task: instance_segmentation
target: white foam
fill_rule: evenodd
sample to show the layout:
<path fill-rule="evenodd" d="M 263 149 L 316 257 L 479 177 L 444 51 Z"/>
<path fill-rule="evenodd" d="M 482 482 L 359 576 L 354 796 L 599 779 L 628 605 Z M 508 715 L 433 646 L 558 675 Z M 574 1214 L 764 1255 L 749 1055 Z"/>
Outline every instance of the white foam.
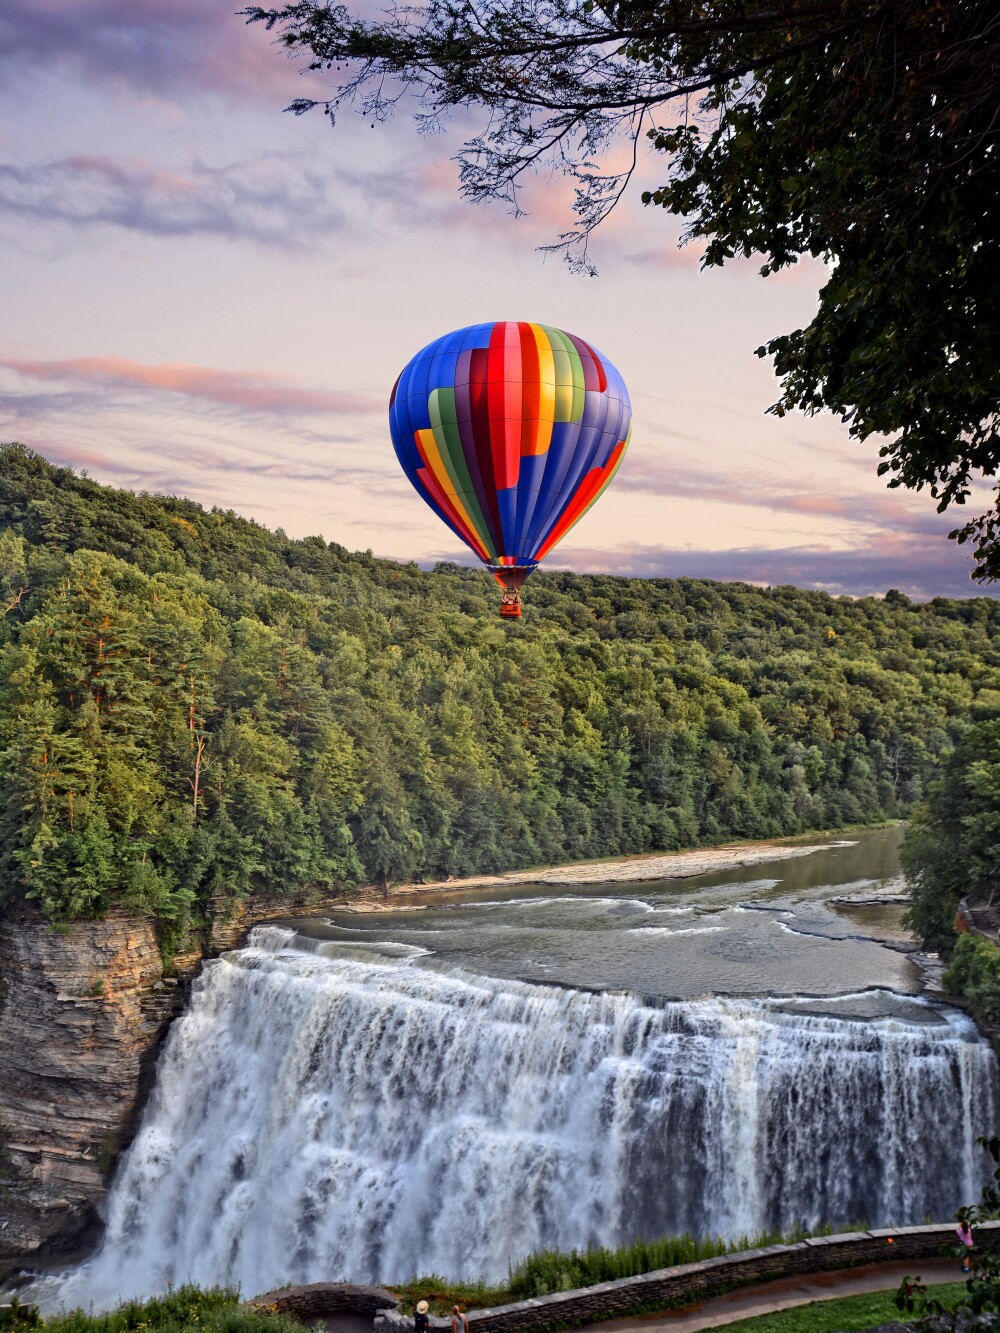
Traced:
<path fill-rule="evenodd" d="M 717 933 L 725 931 L 727 927 L 721 926 L 660 927 L 640 927 L 629 930 L 628 934 L 643 936 L 684 936 Z"/>

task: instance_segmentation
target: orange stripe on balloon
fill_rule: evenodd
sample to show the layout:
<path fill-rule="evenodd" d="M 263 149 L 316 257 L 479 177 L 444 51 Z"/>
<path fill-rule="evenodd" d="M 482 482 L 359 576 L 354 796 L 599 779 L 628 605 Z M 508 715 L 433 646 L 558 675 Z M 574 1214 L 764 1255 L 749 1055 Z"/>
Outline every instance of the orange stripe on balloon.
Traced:
<path fill-rule="evenodd" d="M 522 457 L 537 454 L 540 430 L 539 415 L 540 392 L 538 347 L 532 324 L 522 322 L 517 325 L 520 339 L 522 387 L 522 410 L 520 452 Z"/>
<path fill-rule="evenodd" d="M 414 441 L 421 459 L 448 499 L 449 503 L 462 519 L 463 527 L 470 527 L 489 550 L 489 537 L 482 529 L 468 508 L 445 459 L 441 441 L 434 427 L 427 429 L 419 429 L 414 432 Z"/>
<path fill-rule="evenodd" d="M 416 474 L 435 503 L 447 516 L 464 541 L 469 545 L 482 560 L 489 562 L 493 559 L 479 538 L 451 503 L 428 468 L 418 469 Z"/>
<path fill-rule="evenodd" d="M 532 332 L 535 344 L 535 356 L 538 367 L 537 427 L 533 447 L 530 452 L 536 455 L 546 453 L 550 447 L 555 416 L 555 369 L 551 342 L 545 330 L 537 324 L 531 324 L 527 326 Z M 529 452 L 522 445 L 522 452 Z"/>
<path fill-rule="evenodd" d="M 452 495 L 450 481 L 439 459 L 435 459 L 427 445 L 437 446 L 432 431 L 416 430 L 414 434 L 414 441 L 425 468 L 417 470 L 417 475 L 436 502 L 447 514 L 466 542 L 484 559 L 488 560 L 492 558 L 489 552 L 457 497 Z M 435 460 L 441 469 L 440 475 Z M 431 438 L 425 439 L 425 434 Z"/>
<path fill-rule="evenodd" d="M 537 553 L 534 559 L 541 560 L 568 531 L 597 497 L 616 471 L 626 447 L 626 440 L 618 444 L 604 467 L 594 469 L 587 474 L 569 505 L 555 527 Z"/>

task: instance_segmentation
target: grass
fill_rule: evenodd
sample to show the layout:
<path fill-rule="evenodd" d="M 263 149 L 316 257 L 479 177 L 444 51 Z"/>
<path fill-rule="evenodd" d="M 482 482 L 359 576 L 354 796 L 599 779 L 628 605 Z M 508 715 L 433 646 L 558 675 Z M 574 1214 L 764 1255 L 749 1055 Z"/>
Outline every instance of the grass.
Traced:
<path fill-rule="evenodd" d="M 639 1240 L 614 1249 L 599 1247 L 566 1253 L 539 1251 L 528 1256 L 511 1271 L 508 1285 L 509 1299 L 520 1300 L 634 1276 L 665 1268 L 775 1244 L 793 1243 L 804 1238 L 805 1233 L 800 1231 L 793 1234 L 765 1233 L 731 1242 L 718 1238 L 696 1239 L 688 1234 L 663 1237 L 648 1241 Z"/>
<path fill-rule="evenodd" d="M 400 1298 L 400 1311 L 408 1315 L 413 1313 L 417 1301 L 424 1299 L 428 1301 L 431 1314 L 442 1316 L 450 1313 L 453 1305 L 458 1304 L 465 1310 L 481 1309 L 507 1303 L 515 1299 L 510 1293 L 506 1285 L 490 1286 L 480 1282 L 453 1282 L 434 1274 L 416 1277 L 406 1282 L 384 1284 Z"/>
<path fill-rule="evenodd" d="M 727 1333 L 840 1333 L 855 1333 L 881 1324 L 908 1319 L 894 1304 L 894 1290 L 812 1302 L 806 1305 L 717 1326 Z M 928 1288 L 946 1305 L 950 1305 L 966 1293 L 965 1283 L 957 1282 Z"/>
<path fill-rule="evenodd" d="M 543 1251 L 532 1253 L 510 1270 L 507 1282 L 491 1286 L 480 1282 L 450 1282 L 438 1275 L 423 1275 L 402 1283 L 388 1283 L 401 1298 L 402 1311 L 411 1313 L 419 1299 L 427 1299 L 433 1314 L 446 1314 L 456 1302 L 466 1309 L 495 1306 L 639 1275 L 674 1266 L 772 1245 L 796 1243 L 810 1235 L 833 1235 L 834 1228 L 827 1226 L 816 1232 L 764 1233 L 730 1242 L 719 1239 L 696 1239 L 688 1234 L 636 1241 L 613 1249 L 598 1247 L 571 1252 Z M 838 1231 L 865 1229 L 866 1224 L 837 1227 Z"/>
<path fill-rule="evenodd" d="M 30 1309 L 0 1311 L 0 1329 L 24 1333 L 36 1326 L 41 1333 L 304 1333 L 303 1327 L 288 1318 L 250 1311 L 241 1307 L 239 1294 L 236 1290 L 221 1289 L 201 1290 L 192 1286 L 183 1286 L 146 1302 L 128 1302 L 105 1314 L 89 1314 L 81 1310 L 58 1315 L 40 1322 Z"/>

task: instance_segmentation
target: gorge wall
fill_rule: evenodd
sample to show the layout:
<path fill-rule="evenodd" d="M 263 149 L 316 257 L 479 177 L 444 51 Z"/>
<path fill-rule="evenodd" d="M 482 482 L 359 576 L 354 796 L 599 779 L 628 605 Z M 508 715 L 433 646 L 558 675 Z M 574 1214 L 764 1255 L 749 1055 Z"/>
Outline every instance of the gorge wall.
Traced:
<path fill-rule="evenodd" d="M 122 915 L 55 928 L 30 909 L 21 908 L 0 919 L 0 1280 L 25 1264 L 70 1258 L 92 1244 L 100 1227 L 98 1209 L 105 1196 L 115 1158 L 134 1136 L 146 1094 L 153 1082 L 158 1051 L 171 1021 L 185 1004 L 188 980 L 204 958 L 236 945 L 252 924 L 279 915 L 296 915 L 344 906 L 344 901 L 291 906 L 275 897 L 256 895 L 214 918 L 196 949 L 176 962 L 166 977 L 152 924 L 148 921 Z"/>
<path fill-rule="evenodd" d="M 30 1258 L 44 1246 L 70 1252 L 96 1222 L 95 1207 L 104 1196 L 109 1165 L 134 1126 L 142 1085 L 178 996 L 177 983 L 164 984 L 162 964 L 151 924 L 126 918 L 79 923 L 58 932 L 34 914 L 9 916 L 0 926 L 0 974 L 4 1002 L 0 1015 L 0 1130 L 4 1138 L 0 1240 L 0 1272 Z"/>

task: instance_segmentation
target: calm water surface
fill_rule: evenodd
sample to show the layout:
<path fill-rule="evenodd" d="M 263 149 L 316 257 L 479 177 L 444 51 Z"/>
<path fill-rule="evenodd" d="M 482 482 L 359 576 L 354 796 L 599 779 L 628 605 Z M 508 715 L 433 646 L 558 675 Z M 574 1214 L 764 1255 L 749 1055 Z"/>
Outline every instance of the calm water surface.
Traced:
<path fill-rule="evenodd" d="M 325 951 L 359 959 L 410 958 L 415 966 L 599 990 L 625 990 L 650 997 L 689 998 L 710 995 L 844 996 L 877 987 L 911 995 L 920 991 L 919 973 L 907 953 L 914 947 L 902 925 L 902 904 L 868 906 L 837 904 L 835 898 L 903 891 L 897 852 L 903 831 L 896 827 L 856 833 L 850 846 L 829 845 L 811 855 L 687 878 L 582 886 L 512 885 L 456 894 L 414 894 L 398 902 L 411 910 L 388 912 L 345 912 L 326 919 L 293 923 L 300 933 L 329 942 Z M 854 999 L 847 1008 L 865 1007 Z"/>

